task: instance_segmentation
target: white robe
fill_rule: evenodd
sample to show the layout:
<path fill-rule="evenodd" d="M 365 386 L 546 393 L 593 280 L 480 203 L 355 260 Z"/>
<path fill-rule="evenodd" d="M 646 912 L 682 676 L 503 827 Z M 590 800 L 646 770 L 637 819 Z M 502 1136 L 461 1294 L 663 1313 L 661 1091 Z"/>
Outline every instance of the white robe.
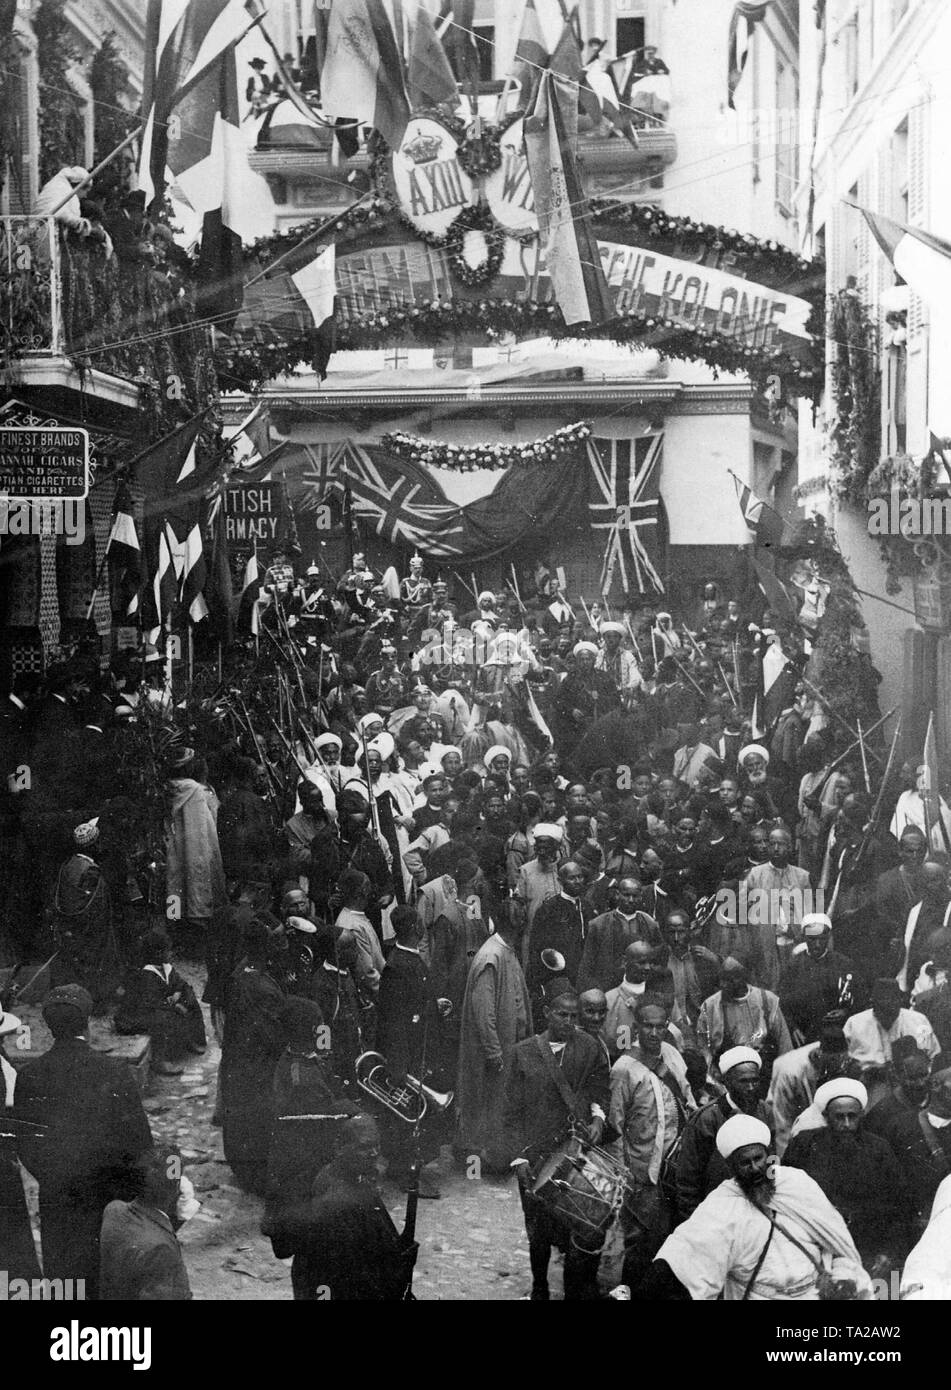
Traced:
<path fill-rule="evenodd" d="M 899 797 L 889 828 L 892 835 L 898 840 L 907 826 L 914 826 L 925 832 L 925 813 L 923 799 L 917 790 L 906 790 Z M 931 848 L 935 850 L 946 850 L 951 842 L 951 811 L 944 799 L 940 797 L 940 811 L 947 835 L 947 844 L 939 824 L 933 825 L 931 832 Z"/>
<path fill-rule="evenodd" d="M 865 1297 L 871 1297 L 871 1285 L 844 1221 L 817 1184 L 805 1171 L 778 1167 L 775 1176 L 778 1224 L 749 1295 L 749 1301 L 818 1301 L 817 1272 L 814 1261 L 779 1231 L 780 1224 L 835 1277 L 855 1279 Z M 722 1294 L 725 1301 L 741 1301 L 769 1237 L 769 1219 L 747 1197 L 734 1179 L 727 1179 L 709 1194 L 688 1220 L 676 1229 L 661 1246 L 656 1258 L 665 1261 L 694 1301 L 714 1301 Z M 804 1225 L 787 1213 L 789 1209 L 800 1210 L 809 1223 Z M 816 1235 L 817 1226 L 825 1235 L 821 1242 Z"/>
<path fill-rule="evenodd" d="M 909 1255 L 902 1273 L 899 1296 L 901 1301 L 951 1301 L 951 1176 L 943 1179 L 936 1192 L 928 1225 L 920 1239 Z"/>

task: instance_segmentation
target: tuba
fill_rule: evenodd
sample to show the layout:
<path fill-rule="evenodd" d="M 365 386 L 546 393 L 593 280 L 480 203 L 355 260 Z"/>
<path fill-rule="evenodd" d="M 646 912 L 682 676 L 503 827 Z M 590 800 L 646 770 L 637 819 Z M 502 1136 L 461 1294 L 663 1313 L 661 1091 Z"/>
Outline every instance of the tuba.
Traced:
<path fill-rule="evenodd" d="M 366 1051 L 357 1057 L 354 1065 L 357 1084 L 364 1092 L 405 1122 L 414 1125 L 420 1122 L 431 1108 L 437 1114 L 444 1113 L 452 1103 L 453 1092 L 438 1092 L 412 1076 L 407 1074 L 405 1083 L 395 1083 L 388 1076 L 385 1056 L 375 1051 Z"/>

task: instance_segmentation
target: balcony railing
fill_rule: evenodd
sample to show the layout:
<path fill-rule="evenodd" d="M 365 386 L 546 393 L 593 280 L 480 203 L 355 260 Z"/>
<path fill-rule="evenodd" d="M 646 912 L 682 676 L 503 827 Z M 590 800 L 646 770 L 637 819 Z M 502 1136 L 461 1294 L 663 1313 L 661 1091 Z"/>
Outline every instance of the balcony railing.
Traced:
<path fill-rule="evenodd" d="M 26 355 L 59 355 L 62 350 L 62 299 L 60 246 L 58 234 L 51 218 L 23 216 L 0 217 L 0 365 Z"/>

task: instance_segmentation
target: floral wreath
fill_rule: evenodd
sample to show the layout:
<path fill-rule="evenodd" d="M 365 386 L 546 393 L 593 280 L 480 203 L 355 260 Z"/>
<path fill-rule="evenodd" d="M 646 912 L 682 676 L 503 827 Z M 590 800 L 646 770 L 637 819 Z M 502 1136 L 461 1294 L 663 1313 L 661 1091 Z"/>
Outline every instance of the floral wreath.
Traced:
<path fill-rule="evenodd" d="M 474 287 L 492 281 L 498 273 L 504 256 L 505 234 L 497 223 L 486 205 L 480 204 L 462 210 L 453 223 L 444 240 L 444 245 L 453 277 L 465 286 Z M 473 265 L 466 259 L 464 254 L 466 234 L 471 231 L 482 233 L 486 246 L 486 255 L 480 263 Z"/>

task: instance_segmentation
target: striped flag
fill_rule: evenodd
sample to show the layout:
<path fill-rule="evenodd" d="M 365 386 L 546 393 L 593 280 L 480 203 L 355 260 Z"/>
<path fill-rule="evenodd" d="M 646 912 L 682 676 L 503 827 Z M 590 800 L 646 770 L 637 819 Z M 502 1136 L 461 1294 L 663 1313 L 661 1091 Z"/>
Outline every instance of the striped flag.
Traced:
<path fill-rule="evenodd" d="M 201 598 L 206 573 L 201 544 L 201 508 L 217 464 L 214 459 L 199 468 L 197 460 L 198 438 L 203 419 L 203 413 L 162 439 L 136 461 L 135 476 L 145 492 L 144 525 L 145 585 L 140 599 L 143 624 L 153 632 L 167 626 L 180 600 L 194 622 L 202 620 L 207 611 Z"/>
<path fill-rule="evenodd" d="M 208 616 L 209 609 L 204 594 L 208 573 L 203 551 L 202 532 L 202 513 L 205 509 L 205 503 L 199 502 L 192 508 L 182 550 L 182 567 L 180 579 L 180 601 L 193 623 L 198 623 Z"/>
<path fill-rule="evenodd" d="M 751 733 L 756 740 L 770 736 L 783 709 L 790 704 L 795 692 L 797 677 L 797 670 L 789 661 L 776 634 L 764 631 L 759 634 L 759 648 L 756 658 L 756 685 L 751 720 Z"/>
<path fill-rule="evenodd" d="M 123 481 L 118 484 L 115 499 L 113 521 L 107 548 L 110 590 L 110 607 L 114 613 L 130 616 L 138 611 L 140 591 L 145 578 L 144 561 L 134 519 L 132 501 L 127 483 Z"/>
<path fill-rule="evenodd" d="M 330 13 L 327 37 L 327 52 L 321 76 L 321 97 L 323 108 L 329 115 L 357 119 L 380 133 L 391 148 L 396 149 L 401 143 L 410 117 L 410 108 L 403 77 L 403 65 L 390 19 L 380 0 L 335 0 Z"/>
<path fill-rule="evenodd" d="M 747 526 L 754 535 L 756 544 L 768 547 L 780 546 L 782 540 L 784 528 L 783 518 L 768 504 L 754 494 L 750 487 L 733 474 L 733 478 L 738 500 Z"/>
<path fill-rule="evenodd" d="M 144 79 L 142 113 L 145 124 L 139 157 L 138 188 L 145 191 L 147 206 L 160 201 L 164 193 L 170 134 L 173 139 L 184 122 L 176 109 L 185 96 L 265 13 L 260 0 L 149 0 L 146 23 Z"/>
<path fill-rule="evenodd" d="M 876 241 L 899 275 L 917 295 L 930 304 L 946 304 L 951 298 L 951 243 L 922 229 L 909 227 L 855 204 L 849 204 L 860 208 Z"/>
<path fill-rule="evenodd" d="M 407 69 L 407 89 L 413 109 L 457 101 L 458 93 L 456 79 L 443 46 L 438 36 L 431 16 L 422 3 L 413 7 L 413 13 L 408 17 L 409 29 L 409 45 Z"/>
<path fill-rule="evenodd" d="M 521 90 L 521 105 L 527 108 L 530 104 L 542 72 L 548 66 L 549 54 L 534 0 L 526 0 L 514 59 L 515 71 Z"/>
<path fill-rule="evenodd" d="M 265 328 L 283 338 L 308 336 L 312 345 L 314 368 L 323 380 L 335 342 L 335 246 L 331 244 L 321 250 L 309 245 L 290 255 L 273 273 L 245 287 L 243 309 L 236 322 L 237 333 L 252 333 L 259 337 Z"/>
<path fill-rule="evenodd" d="M 226 648 L 233 641 L 233 589 L 227 533 L 227 525 L 223 495 L 219 493 L 212 502 L 208 510 L 208 522 L 206 535 L 211 545 L 211 555 L 205 593 L 211 626 L 218 639 Z"/>
<path fill-rule="evenodd" d="M 740 0 L 735 6 L 731 16 L 728 38 L 728 74 L 727 83 L 729 108 L 734 110 L 734 96 L 746 65 L 754 26 L 765 18 L 769 2 L 757 4 L 757 0 Z"/>
<path fill-rule="evenodd" d="M 257 635 L 260 630 L 259 602 L 261 594 L 261 582 L 256 547 L 249 557 L 246 565 L 238 613 L 238 625 Z"/>
<path fill-rule="evenodd" d="M 558 81 L 550 71 L 542 75 L 531 115 L 525 119 L 525 140 L 542 244 L 554 293 L 567 325 L 602 324 L 615 315 L 602 266 L 597 243 L 589 219 L 572 148 L 571 129 L 577 130 L 577 109 L 572 100 L 563 98 Z"/>

